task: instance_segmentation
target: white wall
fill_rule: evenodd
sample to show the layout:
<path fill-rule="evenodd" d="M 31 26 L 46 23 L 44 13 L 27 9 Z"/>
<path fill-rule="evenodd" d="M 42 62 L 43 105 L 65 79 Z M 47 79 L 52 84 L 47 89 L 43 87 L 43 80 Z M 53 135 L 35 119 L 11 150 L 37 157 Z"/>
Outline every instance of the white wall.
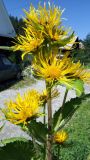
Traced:
<path fill-rule="evenodd" d="M 4 5 L 3 0 L 0 0 L 0 36 L 9 37 L 15 37 L 16 34 L 14 29 L 9 18 L 7 11 Z"/>

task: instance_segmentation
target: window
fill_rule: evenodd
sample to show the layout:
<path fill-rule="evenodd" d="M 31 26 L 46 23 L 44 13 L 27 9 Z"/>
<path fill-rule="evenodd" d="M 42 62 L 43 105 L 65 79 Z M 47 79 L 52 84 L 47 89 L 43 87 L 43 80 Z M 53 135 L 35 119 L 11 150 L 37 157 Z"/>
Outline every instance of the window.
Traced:
<path fill-rule="evenodd" d="M 5 65 L 11 65 L 12 64 L 11 61 L 9 61 L 6 57 L 2 57 L 2 60 Z"/>

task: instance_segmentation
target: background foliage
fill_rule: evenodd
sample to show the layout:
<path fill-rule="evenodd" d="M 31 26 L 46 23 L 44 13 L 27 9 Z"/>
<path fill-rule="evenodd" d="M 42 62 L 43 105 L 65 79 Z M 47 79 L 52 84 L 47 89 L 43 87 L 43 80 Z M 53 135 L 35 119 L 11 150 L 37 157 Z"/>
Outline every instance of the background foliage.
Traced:
<path fill-rule="evenodd" d="M 78 49 L 74 50 L 73 55 L 74 53 L 74 58 L 77 60 L 75 61 L 80 60 L 83 65 L 84 63 L 86 67 L 87 66 L 89 69 L 90 67 L 90 34 L 88 34 L 84 40 L 80 40 L 80 41 L 83 45 L 83 47 L 84 48 L 80 49 L 76 50 Z"/>

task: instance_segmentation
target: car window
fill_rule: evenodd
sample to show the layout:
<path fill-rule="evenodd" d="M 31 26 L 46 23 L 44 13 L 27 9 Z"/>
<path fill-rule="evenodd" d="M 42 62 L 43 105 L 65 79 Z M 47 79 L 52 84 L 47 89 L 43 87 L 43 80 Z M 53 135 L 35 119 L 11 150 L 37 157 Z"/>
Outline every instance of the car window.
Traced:
<path fill-rule="evenodd" d="M 10 61 L 5 57 L 3 57 L 2 60 L 5 65 L 11 65 L 12 64 L 11 61 Z"/>

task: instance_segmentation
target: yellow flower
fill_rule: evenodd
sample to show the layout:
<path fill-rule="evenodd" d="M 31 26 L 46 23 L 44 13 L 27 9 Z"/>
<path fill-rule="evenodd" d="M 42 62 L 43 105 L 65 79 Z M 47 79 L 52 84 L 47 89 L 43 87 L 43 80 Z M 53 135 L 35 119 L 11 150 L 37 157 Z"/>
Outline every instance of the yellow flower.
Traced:
<path fill-rule="evenodd" d="M 17 96 L 15 101 L 11 100 L 6 102 L 6 107 L 7 108 L 3 109 L 3 111 L 5 115 L 6 119 L 15 124 L 26 123 L 29 121 L 30 121 L 31 118 L 35 117 L 39 114 L 40 104 L 40 97 L 39 93 L 35 90 L 31 90 L 26 92 L 25 93 L 22 97 L 19 93 Z"/>
<path fill-rule="evenodd" d="M 24 11 L 26 15 L 26 19 L 24 19 L 25 23 L 26 23 L 27 27 L 32 28 L 32 30 L 36 31 L 37 29 L 43 33 L 44 38 L 46 37 L 50 38 L 54 40 L 58 40 L 60 36 L 60 32 L 62 36 L 62 34 L 61 31 L 62 33 L 61 29 L 59 29 L 61 23 L 61 19 L 62 11 L 57 7 L 50 7 L 50 5 L 47 9 L 46 6 L 46 4 L 44 4 L 44 7 L 43 7 L 39 5 L 38 9 L 36 10 L 32 5 L 30 8 L 29 12 L 25 11 Z"/>
<path fill-rule="evenodd" d="M 49 82 L 58 82 L 56 81 L 61 82 L 68 82 L 72 81 L 76 79 L 80 79 L 86 82 L 90 82 L 90 73 L 87 71 L 82 67 L 80 62 L 74 63 L 71 58 L 68 57 L 68 54 L 67 54 L 61 59 L 59 59 L 52 53 L 51 52 L 49 56 L 44 56 L 40 54 L 37 60 L 37 58 L 36 58 L 34 63 L 33 64 L 33 68 L 35 72 L 34 74 L 35 74 L 40 77 L 44 79 Z"/>
<path fill-rule="evenodd" d="M 58 131 L 54 136 L 53 138 L 54 142 L 58 143 L 62 143 L 66 141 L 68 137 L 68 134 L 64 131 Z"/>
<path fill-rule="evenodd" d="M 34 52 L 37 48 L 38 50 L 38 46 L 39 48 L 40 46 L 43 42 L 43 38 L 42 35 L 39 35 L 39 37 L 36 37 L 31 35 L 31 31 L 27 29 L 26 28 L 25 36 L 21 35 L 20 34 L 17 38 L 17 41 L 13 47 L 12 46 L 13 51 L 17 51 L 18 50 L 22 51 L 23 55 L 22 53 L 22 60 L 27 53 L 30 54 L 32 53 L 30 52 Z"/>
<path fill-rule="evenodd" d="M 30 8 L 29 12 L 28 12 L 24 10 L 26 17 L 24 18 L 25 26 L 24 31 L 24 35 L 19 35 L 16 37 L 16 41 L 14 46 L 10 48 L 14 51 L 20 50 L 23 53 L 22 58 L 27 54 L 38 53 L 38 50 L 44 47 L 48 44 L 52 45 L 53 48 L 56 48 L 59 43 L 61 44 L 58 46 L 64 46 L 68 43 L 72 43 L 71 42 L 74 36 L 74 34 L 69 35 L 70 31 L 68 30 L 64 30 L 64 29 L 63 25 L 61 28 L 62 19 L 61 18 L 62 12 L 58 7 L 52 6 L 48 6 L 48 9 L 45 4 L 44 7 L 43 7 L 39 5 L 38 9 L 35 9 L 31 4 Z"/>
<path fill-rule="evenodd" d="M 38 31 L 40 35 L 40 31 L 43 35 L 44 39 L 48 39 L 54 41 L 58 41 L 63 39 L 67 37 L 70 31 L 71 30 L 64 30 L 64 27 L 61 27 L 62 20 L 61 15 L 62 17 L 63 10 L 62 10 L 59 8 L 55 6 L 50 6 L 50 4 L 47 8 L 45 3 L 43 8 L 40 4 L 37 10 L 32 6 L 30 6 L 30 9 L 28 13 L 25 9 L 24 11 L 26 15 L 26 19 L 24 19 L 25 23 L 27 28 L 32 30 L 34 33 L 34 35 L 38 34 Z"/>

